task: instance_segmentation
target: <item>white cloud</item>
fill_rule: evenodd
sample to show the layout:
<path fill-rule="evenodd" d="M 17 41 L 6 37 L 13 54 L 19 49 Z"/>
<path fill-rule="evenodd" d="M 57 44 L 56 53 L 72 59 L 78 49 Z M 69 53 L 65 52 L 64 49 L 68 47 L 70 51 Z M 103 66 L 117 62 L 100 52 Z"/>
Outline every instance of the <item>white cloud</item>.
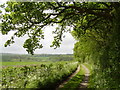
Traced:
<path fill-rule="evenodd" d="M 52 31 L 55 30 L 55 27 L 50 26 L 48 27 L 44 30 L 45 34 L 44 32 L 45 36 L 45 39 L 40 42 L 42 43 L 44 47 L 42 49 L 38 49 L 34 52 L 37 54 L 41 53 L 44 54 L 42 53 L 52 54 L 50 53 L 55 54 L 61 54 L 59 53 L 64 54 L 68 54 L 73 53 L 73 49 L 75 41 L 71 35 L 72 34 L 68 33 L 65 34 L 66 36 L 63 40 L 60 48 L 54 49 L 50 47 L 51 44 L 53 40 L 53 36 Z M 16 53 L 23 54 L 27 54 L 27 53 L 23 47 L 22 46 L 24 42 L 25 39 L 27 39 L 27 36 L 25 36 L 21 38 L 16 38 L 15 40 L 15 44 L 11 45 L 12 46 L 4 47 L 4 45 L 5 41 L 9 39 L 13 34 L 15 32 L 11 31 L 8 35 L 2 35 L 4 36 L 0 35 L 0 36 L 2 39 L 1 43 L 0 44 L 0 48 L 2 48 L 2 51 L 1 49 L 0 53 Z"/>
<path fill-rule="evenodd" d="M 2 4 L 10 0 L 0 0 L 0 4 Z"/>

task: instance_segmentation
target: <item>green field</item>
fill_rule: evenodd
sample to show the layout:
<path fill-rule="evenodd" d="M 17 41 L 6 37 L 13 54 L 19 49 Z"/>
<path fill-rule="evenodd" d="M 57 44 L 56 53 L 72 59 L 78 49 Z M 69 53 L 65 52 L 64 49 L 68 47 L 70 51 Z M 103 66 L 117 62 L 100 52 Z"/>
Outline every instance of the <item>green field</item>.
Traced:
<path fill-rule="evenodd" d="M 41 54 L 31 55 L 27 55 L 21 54 L 23 55 L 17 54 L 1 53 L 3 54 L 0 54 L 2 56 L 1 60 L 3 61 L 1 62 L 0 62 L 2 66 L 2 79 L 0 83 L 0 84 L 2 87 L 3 88 L 45 88 L 49 87 L 52 88 L 56 88 L 57 85 L 68 76 L 73 73 L 76 69 L 78 65 L 78 62 L 74 61 L 73 60 L 73 55 L 71 54 L 67 55 L 57 54 L 58 55 L 52 54 Z"/>
<path fill-rule="evenodd" d="M 12 66 L 25 65 L 32 65 L 30 64 L 34 65 L 37 65 L 47 63 L 51 63 L 49 62 L 2 62 L 2 66 Z"/>
<path fill-rule="evenodd" d="M 53 62 L 58 61 L 69 61 L 73 60 L 73 55 L 71 54 L 37 54 L 33 55 L 25 54 L 16 54 L 4 53 L 0 53 L 0 56 L 2 56 L 2 58 L 0 58 L 0 61 L 5 62 L 38 62 L 51 61 L 55 61 Z"/>
<path fill-rule="evenodd" d="M 63 80 L 64 80 L 65 77 L 68 76 L 73 73 L 76 69 L 78 65 L 78 62 L 74 62 L 60 61 L 62 62 L 58 61 L 60 62 L 43 62 L 45 63 L 41 62 L 19 62 L 21 63 L 17 62 L 3 62 L 4 65 L 2 66 L 8 66 L 8 67 L 2 69 L 2 82 L 0 83 L 3 89 L 4 88 L 52 88 L 52 89 L 56 88 L 57 85 Z M 11 65 L 10 68 L 8 65 Z M 14 66 L 16 67 L 13 67 Z"/>

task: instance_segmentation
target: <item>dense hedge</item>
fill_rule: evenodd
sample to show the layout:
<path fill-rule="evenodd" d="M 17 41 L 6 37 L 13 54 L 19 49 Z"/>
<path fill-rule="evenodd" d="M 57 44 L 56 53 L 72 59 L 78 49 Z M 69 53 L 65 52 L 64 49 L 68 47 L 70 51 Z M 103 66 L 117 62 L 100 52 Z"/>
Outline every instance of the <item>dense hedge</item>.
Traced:
<path fill-rule="evenodd" d="M 113 12 L 114 13 L 113 22 L 108 21 L 106 20 L 102 20 L 99 22 L 99 26 L 93 26 L 95 27 L 91 29 L 87 29 L 84 34 L 85 35 L 80 35 L 78 34 L 80 33 L 74 32 L 73 31 L 73 36 L 76 37 L 77 39 L 79 41 L 75 44 L 74 51 L 74 55 L 77 60 L 81 62 L 87 62 L 92 64 L 93 66 L 93 71 L 91 77 L 91 81 L 92 83 L 91 88 L 120 88 L 120 78 L 119 80 L 120 74 L 120 8 L 116 8 Z M 80 37 L 77 37 L 75 36 L 79 36 Z"/>

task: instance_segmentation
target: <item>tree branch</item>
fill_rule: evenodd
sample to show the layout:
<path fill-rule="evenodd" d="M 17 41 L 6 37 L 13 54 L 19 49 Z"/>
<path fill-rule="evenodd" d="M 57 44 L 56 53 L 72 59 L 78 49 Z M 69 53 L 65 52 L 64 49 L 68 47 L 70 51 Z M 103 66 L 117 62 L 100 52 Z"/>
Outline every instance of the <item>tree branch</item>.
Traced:
<path fill-rule="evenodd" d="M 109 14 L 110 10 L 113 10 L 111 9 L 106 9 L 108 8 L 102 9 L 98 9 L 94 8 L 94 9 L 87 8 L 83 8 L 74 6 L 60 6 L 63 7 L 66 9 L 72 8 L 79 11 L 79 13 L 83 14 L 84 13 L 92 14 L 98 16 L 99 17 L 103 17 L 107 19 L 110 19 L 111 21 L 112 16 Z M 95 12 L 96 11 L 98 12 Z M 108 11 L 109 11 L 109 12 L 108 13 Z"/>

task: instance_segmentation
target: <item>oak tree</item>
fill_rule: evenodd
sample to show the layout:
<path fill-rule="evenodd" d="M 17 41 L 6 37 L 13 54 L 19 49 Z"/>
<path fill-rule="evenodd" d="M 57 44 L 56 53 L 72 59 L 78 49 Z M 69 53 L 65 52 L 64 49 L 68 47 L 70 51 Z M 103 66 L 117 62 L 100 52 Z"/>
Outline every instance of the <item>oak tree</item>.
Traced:
<path fill-rule="evenodd" d="M 65 32 L 70 30 L 71 28 L 78 33 L 78 36 L 85 33 L 86 29 L 98 29 L 102 27 L 102 25 L 106 26 L 106 29 L 108 25 L 112 27 L 108 27 L 110 28 L 113 27 L 113 23 L 112 22 L 116 19 L 115 15 L 114 15 L 116 11 L 118 11 L 120 4 L 119 2 L 114 3 L 112 2 L 87 2 L 42 2 L 6 2 L 7 6 L 4 8 L 6 12 L 6 13 L 2 15 L 1 32 L 4 35 L 11 31 L 15 31 L 14 35 L 11 38 L 11 39 L 6 42 L 5 46 L 7 46 L 13 43 L 14 43 L 14 38 L 17 37 L 22 37 L 27 34 L 29 37 L 30 38 L 26 40 L 23 46 L 25 49 L 26 47 L 27 52 L 33 54 L 36 48 L 42 48 L 42 44 L 40 42 L 41 39 L 44 39 L 43 31 L 45 26 L 52 25 L 58 24 L 59 25 L 54 32 L 55 33 L 58 35 L 54 37 L 53 45 L 51 46 L 59 47 L 63 37 L 62 34 Z"/>

